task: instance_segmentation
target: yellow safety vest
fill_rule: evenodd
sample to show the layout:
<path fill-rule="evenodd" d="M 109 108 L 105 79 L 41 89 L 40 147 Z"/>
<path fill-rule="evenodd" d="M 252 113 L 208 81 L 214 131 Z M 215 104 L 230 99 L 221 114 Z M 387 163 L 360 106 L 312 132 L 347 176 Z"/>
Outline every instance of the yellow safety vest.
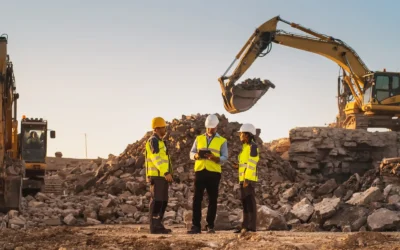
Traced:
<path fill-rule="evenodd" d="M 240 153 L 238 157 L 239 165 L 239 182 L 243 182 L 245 179 L 248 180 L 257 182 L 258 180 L 257 168 L 257 164 L 259 160 L 259 150 L 257 146 L 253 141 L 251 144 L 243 144 L 241 153 Z"/>
<path fill-rule="evenodd" d="M 202 149 L 204 150 L 207 149 L 211 151 L 214 156 L 220 157 L 221 153 L 220 151 L 223 144 L 226 140 L 226 139 L 221 136 L 219 136 L 215 135 L 211 140 L 209 145 L 207 142 L 207 136 L 205 134 L 197 136 L 196 141 L 197 139 L 197 152 Z M 212 172 L 216 172 L 220 173 L 222 172 L 221 168 L 221 164 L 215 162 L 207 159 L 199 159 L 195 161 L 194 171 L 196 172 L 205 169 Z"/>
<path fill-rule="evenodd" d="M 164 142 L 155 136 L 153 135 L 146 143 L 145 151 L 146 165 L 146 177 L 164 177 L 165 173 L 169 172 L 172 176 L 173 171 L 171 166 L 167 148 Z M 152 150 L 150 145 L 152 140 L 157 140 L 158 142 L 158 148 L 159 148 L 158 152 L 153 154 Z"/>

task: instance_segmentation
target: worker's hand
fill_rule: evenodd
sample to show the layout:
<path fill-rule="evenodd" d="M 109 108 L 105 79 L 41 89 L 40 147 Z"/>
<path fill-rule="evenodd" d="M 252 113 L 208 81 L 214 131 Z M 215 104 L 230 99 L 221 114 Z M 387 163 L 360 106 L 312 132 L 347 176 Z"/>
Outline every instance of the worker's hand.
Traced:
<path fill-rule="evenodd" d="M 246 178 L 243 183 L 243 186 L 244 188 L 248 186 L 248 181 L 247 183 Z"/>
<path fill-rule="evenodd" d="M 206 158 L 215 162 L 215 163 L 219 163 L 220 159 L 220 158 L 212 154 L 208 154 L 207 153 Z"/>
<path fill-rule="evenodd" d="M 172 175 L 171 174 L 167 174 L 166 176 L 165 174 L 165 178 L 168 182 L 172 182 L 173 180 Z"/>
<path fill-rule="evenodd" d="M 197 152 L 194 156 L 194 159 L 197 160 L 200 158 L 198 153 Z"/>

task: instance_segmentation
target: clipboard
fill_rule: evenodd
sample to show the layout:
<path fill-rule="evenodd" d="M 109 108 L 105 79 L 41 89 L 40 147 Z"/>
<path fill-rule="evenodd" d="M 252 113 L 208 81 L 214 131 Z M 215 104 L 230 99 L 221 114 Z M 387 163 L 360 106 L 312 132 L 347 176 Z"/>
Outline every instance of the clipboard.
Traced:
<path fill-rule="evenodd" d="M 205 155 L 207 154 L 211 154 L 211 151 L 209 150 L 199 150 L 199 154 L 200 158 L 204 158 L 202 159 L 206 158 Z"/>

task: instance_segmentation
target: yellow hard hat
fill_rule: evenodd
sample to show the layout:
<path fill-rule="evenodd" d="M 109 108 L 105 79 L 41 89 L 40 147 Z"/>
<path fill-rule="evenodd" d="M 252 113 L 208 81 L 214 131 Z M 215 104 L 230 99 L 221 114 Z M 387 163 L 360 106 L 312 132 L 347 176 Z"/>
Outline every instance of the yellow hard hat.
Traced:
<path fill-rule="evenodd" d="M 166 123 L 164 119 L 161 117 L 155 117 L 154 119 L 153 117 L 152 124 L 152 129 L 159 127 L 166 127 Z"/>

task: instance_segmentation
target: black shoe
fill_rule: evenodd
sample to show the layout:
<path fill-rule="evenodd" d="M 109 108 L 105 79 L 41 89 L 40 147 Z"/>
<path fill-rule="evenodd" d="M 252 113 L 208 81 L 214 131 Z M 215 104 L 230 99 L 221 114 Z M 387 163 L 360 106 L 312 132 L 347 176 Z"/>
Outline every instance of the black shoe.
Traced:
<path fill-rule="evenodd" d="M 213 227 L 209 227 L 207 224 L 206 229 L 207 233 L 213 233 L 214 235 L 215 231 Z"/>
<path fill-rule="evenodd" d="M 160 229 L 156 229 L 150 232 L 152 234 L 168 234 L 172 232 L 172 230 L 170 229 L 162 228 L 158 228 Z"/>
<path fill-rule="evenodd" d="M 193 226 L 192 226 L 191 230 L 187 231 L 187 234 L 201 234 L 201 231 L 199 227 Z"/>
<path fill-rule="evenodd" d="M 237 229 L 233 232 L 236 233 L 241 233 L 242 229 L 242 228 L 238 229 Z"/>

